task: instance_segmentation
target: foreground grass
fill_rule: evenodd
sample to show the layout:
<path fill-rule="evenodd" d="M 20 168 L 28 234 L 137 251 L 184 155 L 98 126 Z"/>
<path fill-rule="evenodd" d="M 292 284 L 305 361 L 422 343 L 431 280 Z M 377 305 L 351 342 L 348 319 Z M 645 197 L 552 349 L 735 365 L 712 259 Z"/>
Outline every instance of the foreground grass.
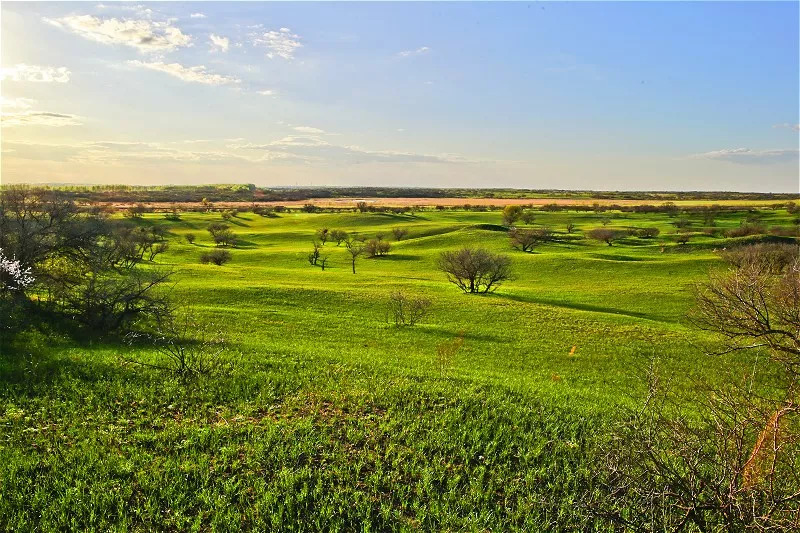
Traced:
<path fill-rule="evenodd" d="M 172 248 L 158 260 L 177 269 L 172 298 L 192 306 L 204 323 L 225 333 L 234 373 L 184 386 L 162 374 L 122 362 L 126 359 L 154 360 L 156 353 L 108 339 L 102 343 L 72 340 L 62 334 L 32 331 L 4 342 L 0 374 L 0 530 L 146 530 L 229 529 L 320 530 L 565 530 L 610 528 L 583 510 L 580 497 L 593 489 L 592 445 L 622 405 L 635 405 L 647 391 L 639 370 L 654 356 L 675 385 L 691 394 L 699 381 L 726 380 L 752 370 L 752 361 L 744 356 L 709 361 L 696 346 L 708 340 L 685 322 L 693 285 L 720 263 L 713 250 L 733 243 L 727 239 L 697 235 L 689 245 L 675 245 L 670 218 L 660 215 L 617 215 L 611 227 L 659 226 L 664 236 L 654 241 L 630 238 L 612 247 L 569 236 L 529 254 L 511 250 L 497 213 L 427 212 L 413 216 L 376 214 L 288 214 L 272 219 L 244 213 L 231 222 L 239 241 L 231 263 L 221 268 L 197 263 L 200 254 L 212 245 L 204 228 L 219 214 L 187 214 L 174 223 L 152 214 L 139 223 L 167 225 Z M 491 296 L 462 295 L 433 267 L 439 251 L 469 244 L 511 254 L 516 278 Z M 402 225 L 411 231 L 385 258 L 360 260 L 353 276 L 342 247 L 324 246 L 332 266 L 323 272 L 304 261 L 315 230 L 323 226 L 371 235 Z M 384 300 L 397 288 L 429 297 L 436 303 L 429 318 L 415 328 L 394 328 L 385 322 Z M 568 221 L 589 230 L 607 215 L 560 213 L 538 215 L 536 222 L 562 230 Z M 785 211 L 766 212 L 769 224 L 789 224 Z M 719 219 L 721 227 L 738 226 L 742 213 Z M 436 355 L 459 340 L 464 344 L 447 359 Z M 199 235 L 195 246 L 182 241 L 188 231 Z"/>

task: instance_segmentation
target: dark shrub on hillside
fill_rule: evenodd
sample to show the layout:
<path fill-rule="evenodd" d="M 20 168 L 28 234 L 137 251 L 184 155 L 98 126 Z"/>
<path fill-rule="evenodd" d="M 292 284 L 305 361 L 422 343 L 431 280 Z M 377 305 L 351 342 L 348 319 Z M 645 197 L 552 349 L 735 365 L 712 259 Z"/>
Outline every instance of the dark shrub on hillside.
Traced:
<path fill-rule="evenodd" d="M 211 263 L 220 266 L 230 261 L 232 256 L 229 251 L 221 249 L 215 249 L 210 251 L 202 253 L 200 257 L 200 262 L 203 264 L 207 264 Z"/>
<path fill-rule="evenodd" d="M 394 234 L 395 239 L 399 241 L 405 239 L 408 235 L 408 229 L 399 227 L 396 227 L 392 229 L 393 236 Z"/>
<path fill-rule="evenodd" d="M 765 226 L 758 224 L 751 224 L 743 224 L 737 228 L 731 229 L 726 232 L 726 236 L 731 237 L 743 237 L 752 235 L 756 235 L 765 234 L 766 230 Z"/>
<path fill-rule="evenodd" d="M 658 228 L 651 227 L 647 228 L 641 228 L 636 231 L 636 236 L 640 238 L 647 239 L 656 237 L 660 234 L 660 230 Z"/>
<path fill-rule="evenodd" d="M 772 235 L 784 237 L 800 237 L 800 228 L 795 227 L 779 226 L 774 226 L 769 229 L 769 233 Z"/>
<path fill-rule="evenodd" d="M 389 253 L 391 246 L 389 242 L 384 241 L 380 238 L 375 238 L 368 241 L 365 245 L 365 251 L 369 257 L 383 256 Z"/>
<path fill-rule="evenodd" d="M 500 283 L 511 278 L 510 257 L 503 255 L 496 255 L 484 249 L 463 248 L 459 250 L 442 252 L 438 261 L 438 269 L 447 274 L 448 280 L 466 293 L 487 293 L 493 291 Z"/>
<path fill-rule="evenodd" d="M 620 239 L 625 235 L 625 232 L 608 228 L 595 228 L 586 233 L 586 236 L 591 239 L 600 241 L 612 246 L 613 241 Z"/>
<path fill-rule="evenodd" d="M 552 229 L 544 228 L 526 229 L 522 229 L 514 228 L 508 233 L 511 240 L 512 246 L 526 252 L 532 251 L 534 247 L 547 241 L 552 240 Z"/>
<path fill-rule="evenodd" d="M 30 269 L 34 282 L 14 291 L 15 301 L 26 308 L 46 310 L 49 317 L 60 316 L 68 321 L 86 326 L 88 330 L 109 333 L 126 327 L 136 319 L 159 314 L 164 307 L 164 296 L 155 289 L 169 277 L 170 272 L 153 269 L 142 270 L 137 267 L 146 257 L 151 260 L 166 249 L 162 228 L 147 228 L 81 212 L 74 203 L 55 191 L 22 187 L 10 187 L 0 190 L 0 249 L 6 257 L 15 258 L 24 270 Z"/>
<path fill-rule="evenodd" d="M 193 245 L 196 239 L 196 235 L 193 233 L 187 233 L 185 236 L 186 242 Z"/>
<path fill-rule="evenodd" d="M 750 268 L 762 269 L 768 272 L 775 273 L 781 273 L 800 256 L 800 246 L 793 244 L 762 243 L 742 246 L 724 250 L 720 253 L 721 257 L 737 269 Z"/>

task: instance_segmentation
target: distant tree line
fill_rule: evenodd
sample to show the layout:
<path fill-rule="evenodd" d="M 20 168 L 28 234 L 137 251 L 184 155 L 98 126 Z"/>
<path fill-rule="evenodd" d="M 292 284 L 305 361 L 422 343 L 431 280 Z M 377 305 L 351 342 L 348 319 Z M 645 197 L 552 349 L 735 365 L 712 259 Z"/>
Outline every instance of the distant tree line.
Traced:
<path fill-rule="evenodd" d="M 717 200 L 768 200 L 797 201 L 797 194 L 686 191 L 682 192 L 602 191 L 577 191 L 550 189 L 462 188 L 445 189 L 441 188 L 369 187 L 273 187 L 263 188 L 250 184 L 218 184 L 214 185 L 194 185 L 138 186 L 116 185 L 74 186 L 53 186 L 46 189 L 60 191 L 65 197 L 78 202 L 200 202 L 204 199 L 213 202 L 230 201 L 257 202 L 301 201 L 310 199 L 343 198 L 510 198 L 537 198 L 627 200 L 661 202 L 688 200 L 712 201 Z M 627 206 L 613 206 L 616 211 Z M 559 205 L 554 203 L 550 207 L 554 209 Z"/>

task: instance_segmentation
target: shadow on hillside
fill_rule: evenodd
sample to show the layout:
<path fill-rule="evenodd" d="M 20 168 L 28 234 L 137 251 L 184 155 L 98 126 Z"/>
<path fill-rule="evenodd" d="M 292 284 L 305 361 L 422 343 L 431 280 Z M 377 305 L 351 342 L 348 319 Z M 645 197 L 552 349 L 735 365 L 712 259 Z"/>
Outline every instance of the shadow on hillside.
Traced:
<path fill-rule="evenodd" d="M 621 316 L 625 316 L 631 318 L 642 319 L 660 322 L 676 322 L 645 313 L 609 307 L 583 303 L 571 302 L 559 299 L 539 298 L 510 294 L 503 294 L 493 293 L 491 297 L 503 298 L 525 303 L 530 303 L 568 309 Z"/>
<path fill-rule="evenodd" d="M 259 247 L 257 244 L 251 241 L 242 240 L 237 238 L 235 241 L 235 245 L 232 249 L 251 249 Z"/>
<path fill-rule="evenodd" d="M 413 261 L 420 260 L 422 256 L 407 254 L 397 254 L 391 253 L 388 255 L 380 257 L 376 257 L 375 259 L 379 259 L 385 261 Z"/>
<path fill-rule="evenodd" d="M 56 355 L 59 351 L 58 343 L 46 347 L 18 341 L 4 342 L 0 348 L 2 355 L 0 359 L 0 389 L 11 391 L 16 395 L 34 397 L 47 394 L 53 385 L 67 381 L 95 382 L 123 379 L 130 375 L 121 365 L 117 364 L 87 360 L 76 360 L 70 357 Z"/>

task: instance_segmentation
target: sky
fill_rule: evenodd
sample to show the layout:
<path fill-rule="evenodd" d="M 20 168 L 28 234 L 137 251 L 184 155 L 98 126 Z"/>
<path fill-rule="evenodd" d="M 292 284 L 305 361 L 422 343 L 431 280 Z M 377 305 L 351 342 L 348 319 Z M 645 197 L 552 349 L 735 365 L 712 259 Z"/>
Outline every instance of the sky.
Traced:
<path fill-rule="evenodd" d="M 798 155 L 800 78 L 798 2 L 333 3 L 192 2 L 130 3 L 30 3 L 3 1 L 0 5 L 0 55 L 2 108 L 1 183 L 119 183 L 139 185 L 210 183 L 253 183 L 260 186 L 326 186 L 496 187 L 613 190 L 702 190 L 800 192 Z"/>

